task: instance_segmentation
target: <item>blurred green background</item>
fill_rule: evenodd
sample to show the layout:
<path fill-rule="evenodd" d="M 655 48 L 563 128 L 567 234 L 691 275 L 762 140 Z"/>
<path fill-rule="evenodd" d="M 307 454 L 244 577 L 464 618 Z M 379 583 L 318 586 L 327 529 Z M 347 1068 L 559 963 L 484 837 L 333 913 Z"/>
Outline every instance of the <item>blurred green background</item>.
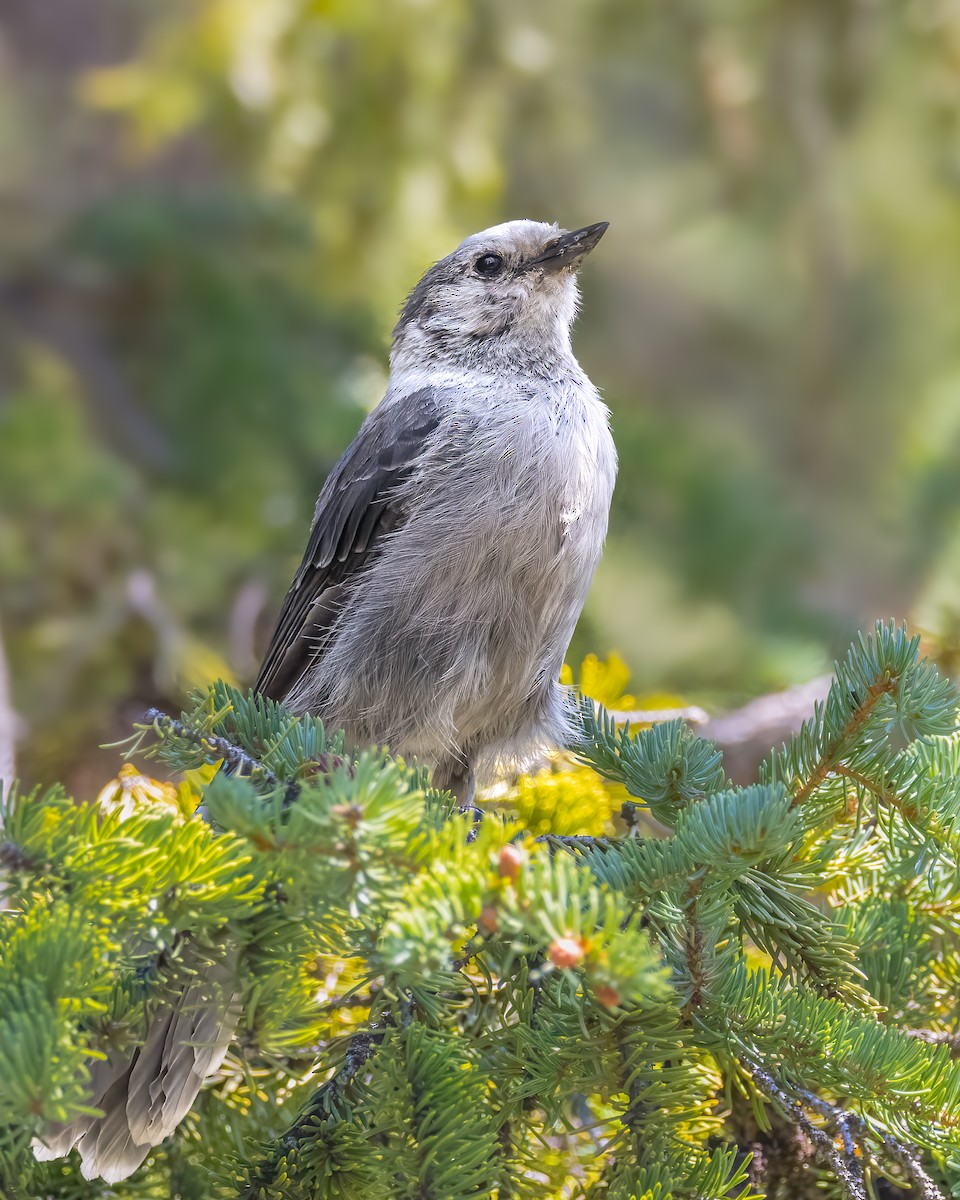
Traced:
<path fill-rule="evenodd" d="M 2 0 L 0 7 L 0 627 L 20 726 L 20 774 L 93 786 L 113 770 L 94 751 L 154 701 L 178 708 L 186 687 L 225 671 L 246 682 L 303 547 L 315 496 L 326 473 L 384 387 L 388 335 L 403 297 L 425 267 L 472 231 L 514 217 L 613 224 L 585 271 L 576 352 L 610 404 L 622 463 L 607 551 L 572 652 L 619 650 L 641 695 L 665 689 L 718 708 L 821 672 L 857 625 L 878 615 L 910 616 L 950 659 L 960 614 L 960 7 L 952 0 L 167 0 Z"/>

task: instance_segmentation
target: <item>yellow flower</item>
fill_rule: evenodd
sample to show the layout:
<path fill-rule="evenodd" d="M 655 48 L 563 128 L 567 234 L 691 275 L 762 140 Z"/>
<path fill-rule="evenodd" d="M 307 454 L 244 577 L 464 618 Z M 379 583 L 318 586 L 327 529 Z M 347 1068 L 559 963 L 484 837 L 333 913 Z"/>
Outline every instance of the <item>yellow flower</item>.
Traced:
<path fill-rule="evenodd" d="M 98 794 L 96 802 L 104 811 L 117 812 L 123 819 L 147 807 L 172 808 L 181 813 L 181 806 L 178 790 L 173 784 L 156 780 L 139 772 L 133 764 L 127 763 L 121 767 L 117 777 L 108 782 Z"/>
<path fill-rule="evenodd" d="M 591 770 L 577 767 L 558 771 L 545 769 L 531 775 L 521 777 L 507 797 L 525 830 L 536 836 L 546 833 L 569 835 L 581 834 L 600 836 L 606 831 L 611 815 L 613 803 L 607 787 L 602 779 Z"/>
<path fill-rule="evenodd" d="M 604 661 L 594 654 L 587 655 L 580 665 L 579 689 L 585 695 L 609 708 L 624 710 L 636 707 L 636 698 L 624 692 L 630 677 L 629 668 L 618 654 L 611 652 Z M 561 674 L 561 682 L 568 684 L 574 682 L 571 668 L 565 664 Z"/>

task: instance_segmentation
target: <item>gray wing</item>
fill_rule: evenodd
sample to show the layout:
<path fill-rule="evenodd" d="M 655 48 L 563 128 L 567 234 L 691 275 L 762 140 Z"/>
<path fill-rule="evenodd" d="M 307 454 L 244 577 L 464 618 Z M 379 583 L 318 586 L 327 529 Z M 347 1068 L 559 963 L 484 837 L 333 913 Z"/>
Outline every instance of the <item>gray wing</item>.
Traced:
<path fill-rule="evenodd" d="M 357 436 L 328 476 L 319 496 L 306 552 L 285 600 L 255 685 L 255 690 L 282 702 L 309 664 L 322 653 L 326 637 L 349 595 L 351 583 L 377 553 L 387 533 L 403 524 L 407 514 L 397 489 L 414 471 L 425 441 L 439 424 L 440 410 L 435 389 L 425 388 L 382 404 L 366 418 Z"/>

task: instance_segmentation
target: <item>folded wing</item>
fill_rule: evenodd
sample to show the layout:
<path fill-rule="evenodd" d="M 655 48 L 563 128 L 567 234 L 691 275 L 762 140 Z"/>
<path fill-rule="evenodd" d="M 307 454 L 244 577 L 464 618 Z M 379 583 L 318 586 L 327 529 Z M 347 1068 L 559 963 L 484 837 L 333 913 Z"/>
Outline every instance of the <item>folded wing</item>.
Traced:
<path fill-rule="evenodd" d="M 405 522 L 408 510 L 398 490 L 414 471 L 425 442 L 439 423 L 438 396 L 432 387 L 389 399 L 368 416 L 357 435 L 328 477 L 319 496 L 306 552 L 285 600 L 254 689 L 282 702 L 311 663 L 322 654 L 327 638 L 360 572 L 375 556 L 385 537 Z"/>

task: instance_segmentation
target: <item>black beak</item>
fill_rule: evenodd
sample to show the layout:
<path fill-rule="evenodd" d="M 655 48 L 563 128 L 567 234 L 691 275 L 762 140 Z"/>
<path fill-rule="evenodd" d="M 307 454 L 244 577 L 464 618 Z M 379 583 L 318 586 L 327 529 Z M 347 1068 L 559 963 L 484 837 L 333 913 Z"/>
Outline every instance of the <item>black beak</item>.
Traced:
<path fill-rule="evenodd" d="M 571 232 L 565 232 L 558 238 L 538 257 L 524 264 L 523 270 L 537 268 L 552 273 L 568 267 L 576 268 L 580 262 L 597 244 L 607 229 L 609 222 L 602 221 Z"/>

